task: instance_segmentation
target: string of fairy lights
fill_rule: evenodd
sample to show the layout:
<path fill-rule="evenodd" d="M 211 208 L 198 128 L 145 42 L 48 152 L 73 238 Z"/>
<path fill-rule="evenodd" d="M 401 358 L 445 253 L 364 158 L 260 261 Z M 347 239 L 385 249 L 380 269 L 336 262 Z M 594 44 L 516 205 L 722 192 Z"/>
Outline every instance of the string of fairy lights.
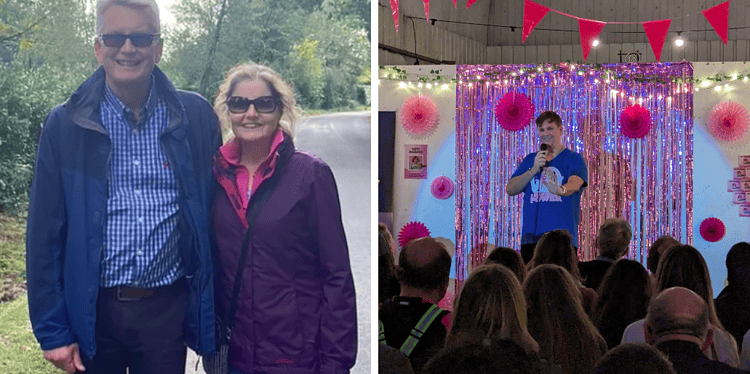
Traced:
<path fill-rule="evenodd" d="M 539 74 L 551 73 L 557 71 L 569 71 L 581 76 L 588 74 L 602 73 L 601 76 L 604 83 L 608 83 L 612 80 L 625 80 L 633 82 L 645 82 L 692 84 L 694 91 L 713 88 L 716 92 L 729 91 L 734 87 L 729 83 L 740 81 L 746 83 L 750 81 L 750 67 L 738 72 L 718 74 L 699 77 L 673 77 L 667 79 L 639 73 L 631 74 L 609 70 L 606 65 L 600 64 L 585 65 L 568 62 L 564 62 L 556 64 L 519 65 L 514 69 L 509 69 L 505 71 L 489 72 L 482 76 L 455 77 L 442 74 L 440 69 L 433 69 L 425 73 L 410 73 L 403 69 L 392 66 L 379 66 L 378 84 L 382 80 L 397 81 L 400 88 L 447 90 L 457 84 L 507 84 L 514 80 L 519 81 L 523 79 L 534 78 Z M 593 83 L 599 83 L 598 77 Z"/>

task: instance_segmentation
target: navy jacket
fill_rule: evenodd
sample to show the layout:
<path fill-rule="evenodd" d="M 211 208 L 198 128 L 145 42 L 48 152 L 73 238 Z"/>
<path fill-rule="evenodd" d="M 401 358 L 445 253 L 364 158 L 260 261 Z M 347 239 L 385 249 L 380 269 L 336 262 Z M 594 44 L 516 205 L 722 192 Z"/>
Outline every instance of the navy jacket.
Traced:
<path fill-rule="evenodd" d="M 96 302 L 99 288 L 100 264 L 107 218 L 108 164 L 112 151 L 111 140 L 102 126 L 99 110 L 105 83 L 104 68 L 99 68 L 66 102 L 54 108 L 48 116 L 42 128 L 30 197 L 26 242 L 29 310 L 33 331 L 43 350 L 49 350 L 76 342 L 85 356 L 93 357 L 96 351 L 95 336 Z M 170 115 L 168 127 L 160 136 L 160 143 L 176 176 L 179 190 L 178 199 L 180 219 L 176 228 L 182 231 L 180 246 L 188 270 L 189 301 L 185 322 L 185 339 L 188 346 L 200 353 L 213 353 L 215 349 L 213 278 L 209 224 L 210 203 L 215 187 L 211 173 L 212 158 L 221 141 L 218 122 L 210 104 L 198 94 L 177 91 L 158 68 L 154 68 L 155 87 L 165 98 Z"/>
<path fill-rule="evenodd" d="M 291 139 L 287 135 L 278 150 L 279 154 L 275 170 L 279 180 L 262 207 L 254 224 L 240 290 L 229 350 L 229 365 L 242 372 L 311 374 L 315 373 L 336 374 L 348 373 L 355 361 L 357 345 L 356 300 L 353 280 L 335 180 L 329 166 L 313 156 L 295 150 Z M 223 316 L 229 307 L 242 244 L 246 230 L 234 209 L 224 188 L 218 187 L 215 200 L 213 228 L 218 250 L 217 294 L 217 313 Z M 221 163 L 222 156 L 217 156 L 215 174 L 221 178 L 234 178 L 234 172 Z M 260 193 L 256 191 L 248 204 L 255 204 Z M 271 186 L 264 180 L 257 191 Z"/>

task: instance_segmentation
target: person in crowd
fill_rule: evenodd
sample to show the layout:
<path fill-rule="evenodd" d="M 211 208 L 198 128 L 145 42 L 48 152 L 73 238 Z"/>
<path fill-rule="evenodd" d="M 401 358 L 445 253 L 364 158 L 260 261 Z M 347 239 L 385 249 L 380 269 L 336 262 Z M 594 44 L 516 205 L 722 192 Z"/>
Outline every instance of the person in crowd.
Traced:
<path fill-rule="evenodd" d="M 515 274 L 521 284 L 525 280 L 526 272 L 525 265 L 518 251 L 505 247 L 497 247 L 489 254 L 484 264 L 498 264 L 503 265 L 509 269 Z"/>
<path fill-rule="evenodd" d="M 427 364 L 423 373 L 428 374 L 466 374 L 489 373 L 527 374 L 561 374 L 562 372 L 559 367 L 553 366 L 535 356 L 530 356 L 519 346 L 508 340 L 493 340 L 482 344 L 476 343 L 449 348 L 440 352 L 431 360 Z"/>
<path fill-rule="evenodd" d="M 582 374 L 591 373 L 595 364 L 607 351 L 606 343 L 581 306 L 581 297 L 580 288 L 571 274 L 565 269 L 557 265 L 545 264 L 536 267 L 529 273 L 523 287 L 527 304 L 528 322 L 528 329 L 533 338 L 538 342 L 541 356 L 562 367 L 564 373 L 573 374 Z"/>
<path fill-rule="evenodd" d="M 229 350 L 230 373 L 290 371 L 297 373 L 346 372 L 354 365 L 357 347 L 357 327 L 354 284 L 336 184 L 330 167 L 318 158 L 296 149 L 292 140 L 297 110 L 293 88 L 267 66 L 254 63 L 239 64 L 228 71 L 215 99 L 215 109 L 228 139 L 216 154 L 213 172 L 219 187 L 214 200 L 213 231 L 218 253 L 217 314 L 227 316 L 239 268 L 241 283 Z"/>
<path fill-rule="evenodd" d="M 750 370 L 750 329 L 743 337 L 742 342 L 743 348 L 740 355 L 740 363 L 739 367 L 744 370 Z"/>
<path fill-rule="evenodd" d="M 619 344 L 625 329 L 628 325 L 638 320 L 645 318 L 648 305 L 652 295 L 653 287 L 651 283 L 651 278 L 645 268 L 639 262 L 626 259 L 619 259 L 608 271 L 598 291 L 599 296 L 593 318 L 594 324 L 605 339 L 610 350 Z"/>
<path fill-rule="evenodd" d="M 739 346 L 738 349 L 742 350 L 743 337 L 750 328 L 750 244 L 746 242 L 740 242 L 732 246 L 726 257 L 727 278 L 728 284 L 721 292 L 715 300 L 716 313 L 718 318 L 735 339 Z"/>
<path fill-rule="evenodd" d="M 630 225 L 626 220 L 609 218 L 605 220 L 599 228 L 595 243 L 600 255 L 591 261 L 578 263 L 578 268 L 586 286 L 597 291 L 605 275 L 614 262 L 620 259 L 627 253 L 632 235 L 632 231 Z"/>
<path fill-rule="evenodd" d="M 681 245 L 681 243 L 674 238 L 668 235 L 665 235 L 660 237 L 652 243 L 648 250 L 646 267 L 649 271 L 656 285 L 656 275 L 658 266 L 663 253 L 664 253 L 669 249 Z"/>
<path fill-rule="evenodd" d="M 538 242 L 531 260 L 528 264 L 528 269 L 532 269 L 537 266 L 544 264 L 552 264 L 561 266 L 570 273 L 578 286 L 582 296 L 581 301 L 583 309 L 589 316 L 593 315 L 594 308 L 596 304 L 597 296 L 596 290 L 586 287 L 581 284 L 578 268 L 578 257 L 575 249 L 572 244 L 572 237 L 566 230 L 553 230 L 543 235 Z"/>
<path fill-rule="evenodd" d="M 712 360 L 704 353 L 709 349 L 714 330 L 710 329 L 709 314 L 709 307 L 701 296 L 686 288 L 680 287 L 671 287 L 664 290 L 655 297 L 649 306 L 644 326 L 645 339 L 648 344 L 653 345 L 668 356 L 677 374 L 709 373 L 713 374 L 730 373 L 749 373 L 721 362 Z"/>
<path fill-rule="evenodd" d="M 506 193 L 512 197 L 523 192 L 523 219 L 521 239 L 521 255 L 526 263 L 531 259 L 536 244 L 544 233 L 557 229 L 567 230 L 572 236 L 573 246 L 578 247 L 578 226 L 580 219 L 580 203 L 583 190 L 588 184 L 588 170 L 582 156 L 563 145 L 563 128 L 561 116 L 552 111 L 545 111 L 535 120 L 542 150 L 530 153 L 526 156 L 512 175 L 506 186 Z"/>
<path fill-rule="evenodd" d="M 713 301 L 711 281 L 707 266 L 703 257 L 697 249 L 688 245 L 680 245 L 669 249 L 663 253 L 656 273 L 657 281 L 654 292 L 658 293 L 670 287 L 685 287 L 702 297 L 708 308 L 709 320 L 713 338 L 706 355 L 711 359 L 726 363 L 733 367 L 739 367 L 739 356 L 734 338 L 724 329 L 716 314 L 716 310 Z M 621 343 L 640 343 L 645 342 L 643 326 L 645 320 L 639 320 L 629 325 L 623 333 Z"/>
<path fill-rule="evenodd" d="M 218 123 L 210 104 L 198 94 L 176 90 L 166 75 L 157 67 L 163 51 L 158 6 L 154 0 L 99 0 L 96 4 L 96 36 L 93 49 L 100 67 L 62 104 L 53 109 L 42 126 L 30 195 L 26 242 L 29 318 L 45 359 L 67 373 L 126 373 L 185 373 L 186 345 L 201 354 L 215 351 L 213 272 L 208 214 L 214 189 L 210 163 L 221 142 Z"/>
<path fill-rule="evenodd" d="M 397 349 L 385 344 L 378 344 L 379 353 L 378 356 L 378 374 L 413 374 L 414 372 L 408 358 Z"/>
<path fill-rule="evenodd" d="M 446 347 L 453 347 L 461 345 L 491 341 L 508 340 L 517 345 L 530 355 L 538 353 L 539 347 L 526 329 L 526 308 L 520 284 L 515 275 L 507 268 L 501 265 L 493 264 L 480 266 L 468 277 L 455 304 L 451 329 L 446 340 Z"/>
<path fill-rule="evenodd" d="M 426 372 L 450 372 L 451 368 L 458 368 L 457 363 L 449 363 L 452 358 L 463 357 L 460 352 L 467 352 L 464 347 L 476 349 L 476 353 L 489 349 L 494 350 L 494 363 L 485 363 L 489 365 L 499 365 L 496 370 L 514 365 L 522 372 L 556 372 L 556 368 L 538 355 L 539 347 L 527 330 L 526 307 L 520 283 L 514 274 L 507 267 L 497 264 L 479 266 L 467 279 L 455 304 L 451 329 L 446 340 L 445 349 L 427 364 Z M 469 370 L 465 367 L 459 370 Z"/>
<path fill-rule="evenodd" d="M 654 347 L 643 343 L 626 343 L 609 350 L 599 361 L 594 368 L 594 374 L 676 374 L 671 363 L 665 354 Z"/>
<path fill-rule="evenodd" d="M 383 223 L 378 223 L 378 246 L 379 250 L 378 259 L 378 304 L 381 305 L 387 300 L 400 293 L 400 286 L 395 275 L 395 265 L 394 252 L 395 242 L 389 230 Z"/>
<path fill-rule="evenodd" d="M 449 312 L 441 309 L 437 305 L 446 294 L 449 279 L 451 259 L 444 244 L 431 237 L 423 237 L 409 242 L 402 249 L 399 255 L 399 261 L 396 272 L 401 287 L 400 295 L 386 301 L 379 311 L 379 320 L 382 324 L 384 343 L 399 350 L 408 357 L 415 373 L 420 373 L 427 361 L 443 348 L 447 334 L 451 327 L 451 316 Z M 418 334 L 410 334 L 415 329 L 422 332 Z"/>

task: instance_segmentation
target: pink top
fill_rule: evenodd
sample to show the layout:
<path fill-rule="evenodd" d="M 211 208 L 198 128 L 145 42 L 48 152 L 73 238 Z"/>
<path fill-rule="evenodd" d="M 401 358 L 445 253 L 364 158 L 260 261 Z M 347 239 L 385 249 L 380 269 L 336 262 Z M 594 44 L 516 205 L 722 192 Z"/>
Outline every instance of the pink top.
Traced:
<path fill-rule="evenodd" d="M 240 141 L 236 138 L 224 145 L 219 150 L 219 155 L 220 159 L 218 164 L 222 170 L 218 170 L 216 174 L 217 182 L 224 187 L 228 194 L 233 207 L 238 216 L 246 229 L 249 225 L 246 218 L 247 210 L 251 194 L 255 193 L 263 181 L 271 177 L 275 169 L 277 159 L 279 155 L 277 149 L 284 139 L 283 132 L 278 128 L 274 135 L 269 152 L 269 154 L 256 170 L 251 181 L 248 169 L 244 166 L 240 164 L 242 154 Z M 225 176 L 226 172 L 230 167 L 234 167 L 234 181 Z"/>

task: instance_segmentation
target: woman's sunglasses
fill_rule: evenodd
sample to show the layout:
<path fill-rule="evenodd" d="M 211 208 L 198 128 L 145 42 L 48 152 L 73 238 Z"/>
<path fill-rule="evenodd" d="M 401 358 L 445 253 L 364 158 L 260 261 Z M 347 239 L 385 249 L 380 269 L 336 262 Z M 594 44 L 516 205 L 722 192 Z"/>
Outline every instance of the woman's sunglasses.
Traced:
<path fill-rule="evenodd" d="M 100 35 L 100 37 L 106 47 L 121 48 L 129 38 L 134 47 L 141 48 L 151 46 L 154 40 L 158 39 L 161 35 L 157 34 L 132 34 L 128 35 L 122 34 L 107 34 L 103 35 Z"/>
<path fill-rule="evenodd" d="M 254 105 L 255 109 L 258 113 L 271 113 L 275 111 L 279 103 L 279 100 L 272 96 L 264 96 L 251 100 L 244 97 L 233 96 L 225 101 L 230 112 L 236 114 L 245 113 L 249 108 L 251 104 Z"/>

